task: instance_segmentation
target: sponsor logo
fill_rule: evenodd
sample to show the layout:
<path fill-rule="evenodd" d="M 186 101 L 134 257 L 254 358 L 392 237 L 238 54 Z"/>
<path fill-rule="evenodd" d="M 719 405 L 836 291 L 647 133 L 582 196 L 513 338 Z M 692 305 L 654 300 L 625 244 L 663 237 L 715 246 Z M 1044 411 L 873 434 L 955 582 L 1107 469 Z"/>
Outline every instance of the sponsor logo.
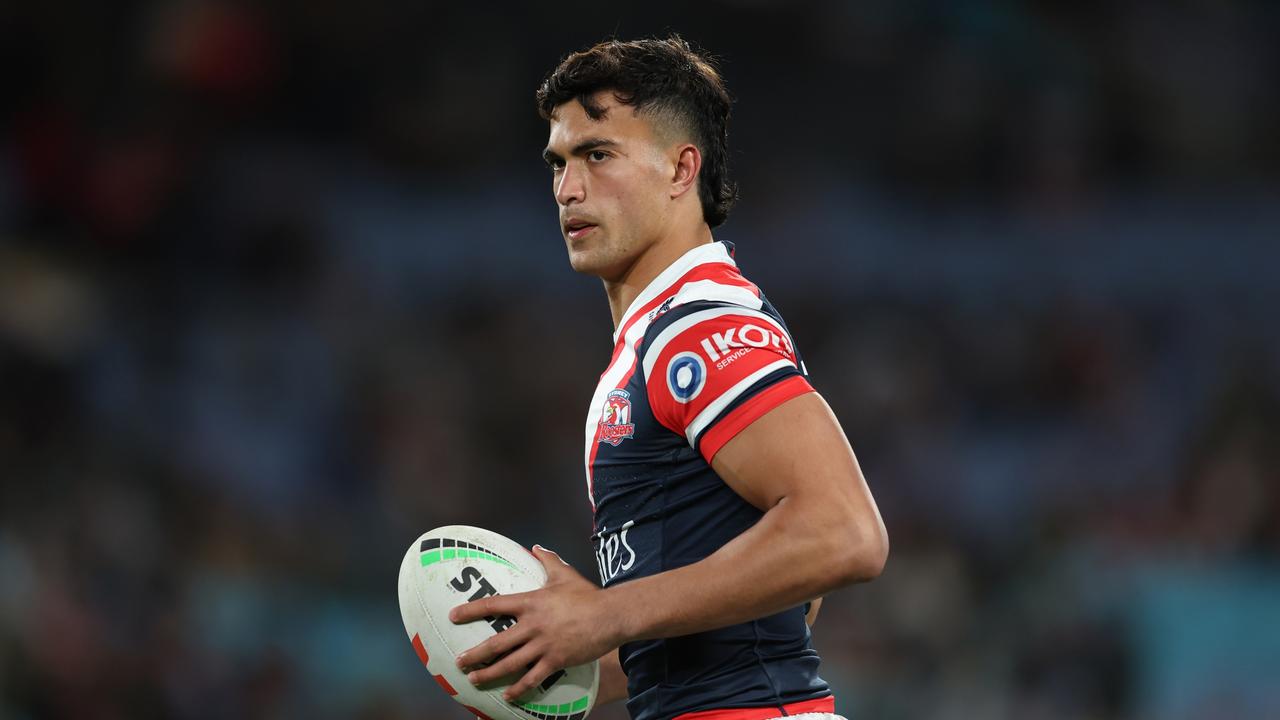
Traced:
<path fill-rule="evenodd" d="M 715 364 L 716 369 L 720 370 L 726 367 L 752 351 L 754 348 L 742 348 L 732 352 L 732 354 L 726 355 Z"/>
<path fill-rule="evenodd" d="M 670 310 L 671 304 L 674 300 L 676 296 L 672 296 L 664 301 L 659 307 L 654 310 L 649 312 L 647 317 L 650 322 Z"/>
<path fill-rule="evenodd" d="M 718 370 L 753 348 L 772 348 L 781 352 L 789 358 L 795 353 L 788 339 L 770 329 L 749 323 L 738 327 L 730 328 L 723 333 L 712 333 L 710 337 L 701 340 L 700 345 L 711 361 L 717 362 L 728 357 L 733 358 L 722 364 L 717 364 Z"/>
<path fill-rule="evenodd" d="M 621 444 L 623 440 L 634 437 L 635 427 L 630 418 L 631 410 L 631 404 L 628 391 L 620 389 L 615 389 L 608 394 L 601 415 L 599 423 L 599 441 L 609 443 L 615 447 Z"/>
<path fill-rule="evenodd" d="M 468 603 L 487 597 L 499 594 L 489 581 L 483 577 L 481 571 L 474 567 L 468 566 L 462 570 L 459 576 L 449 581 L 450 585 L 459 592 L 466 593 L 476 588 L 468 598 Z M 516 623 L 516 618 L 509 616 L 500 616 L 498 617 L 485 617 L 484 620 L 493 628 L 494 632 L 502 632 Z"/>
<path fill-rule="evenodd" d="M 610 533 L 606 527 L 602 527 L 596 535 L 596 557 L 602 583 L 606 585 L 622 573 L 632 569 L 638 556 L 628 542 L 627 536 L 630 529 L 636 523 L 632 519 L 623 524 L 619 530 Z"/>
<path fill-rule="evenodd" d="M 567 674 L 567 671 L 563 670 L 558 670 L 543 680 L 539 687 L 545 692 L 550 690 L 555 684 Z M 533 665 L 528 667 L 532 669 Z"/>
<path fill-rule="evenodd" d="M 673 357 L 668 366 L 667 377 L 668 388 L 675 400 L 680 403 L 688 403 L 699 395 L 704 386 L 707 374 L 706 367 L 702 359 L 698 354 L 691 352 L 682 352 Z"/>

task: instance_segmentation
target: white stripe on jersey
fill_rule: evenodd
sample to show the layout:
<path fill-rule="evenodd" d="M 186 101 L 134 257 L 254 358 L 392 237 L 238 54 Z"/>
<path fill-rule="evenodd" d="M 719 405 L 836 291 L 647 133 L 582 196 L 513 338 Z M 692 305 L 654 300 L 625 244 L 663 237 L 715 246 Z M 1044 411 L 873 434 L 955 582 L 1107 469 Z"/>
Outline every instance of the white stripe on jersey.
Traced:
<path fill-rule="evenodd" d="M 697 266 L 712 263 L 725 263 L 736 267 L 736 263 L 723 243 L 712 242 L 708 244 L 698 246 L 684 254 L 645 287 L 625 311 L 618 326 L 619 331 L 630 319 L 632 314 L 647 305 L 661 293 L 669 290 L 676 281 Z M 612 335 L 616 345 L 618 337 L 618 330 Z"/>
<path fill-rule="evenodd" d="M 763 320 L 781 336 L 785 337 L 789 347 L 794 347 L 790 342 L 790 338 L 774 317 L 764 313 L 742 307 L 717 307 L 695 312 L 673 322 L 660 333 L 648 347 L 643 348 L 644 356 L 643 367 L 645 380 L 648 382 L 654 366 L 666 345 L 677 336 L 694 325 L 709 320 L 728 315 L 743 315 Z"/>
<path fill-rule="evenodd" d="M 737 383 L 713 401 L 696 416 L 686 429 L 686 437 L 691 448 L 695 446 L 695 441 L 700 433 L 729 405 L 756 382 L 771 373 L 786 367 L 795 367 L 795 363 L 787 359 L 780 359 L 757 370 Z"/>
<path fill-rule="evenodd" d="M 688 283 L 681 288 L 672 303 L 672 307 L 698 301 L 709 301 L 724 302 L 747 307 L 754 310 L 760 310 L 764 303 L 757 294 L 748 288 L 737 285 L 730 285 L 719 283 L 713 280 L 701 280 Z"/>
<path fill-rule="evenodd" d="M 637 320 L 627 332 L 624 341 L 624 346 L 617 359 L 607 370 L 600 380 L 587 415 L 585 456 L 584 461 L 586 469 L 588 496 L 593 512 L 595 507 L 592 489 L 592 473 L 591 464 L 592 452 L 597 443 L 596 438 L 599 427 L 600 416 L 609 392 L 617 388 L 619 384 L 632 369 L 635 361 L 635 347 L 650 323 L 647 319 L 642 318 Z"/>

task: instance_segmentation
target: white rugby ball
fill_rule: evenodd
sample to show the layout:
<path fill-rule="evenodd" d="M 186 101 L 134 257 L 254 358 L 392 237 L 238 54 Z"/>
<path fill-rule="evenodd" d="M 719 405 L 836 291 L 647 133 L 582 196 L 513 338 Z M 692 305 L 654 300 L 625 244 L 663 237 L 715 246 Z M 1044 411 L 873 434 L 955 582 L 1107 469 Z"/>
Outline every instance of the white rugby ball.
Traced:
<path fill-rule="evenodd" d="M 541 686 L 508 703 L 501 693 L 521 675 L 508 676 L 503 683 L 481 689 L 473 686 L 456 666 L 455 657 L 516 622 L 511 617 L 484 619 L 457 626 L 447 618 L 453 607 L 490 595 L 519 593 L 538 589 L 546 583 L 546 572 L 539 560 L 521 545 L 497 533 L 471 526 L 453 525 L 433 529 L 417 539 L 406 552 L 399 573 L 399 603 L 406 632 L 417 655 L 434 679 L 448 694 L 482 720 L 583 720 L 591 710 L 597 695 L 599 679 L 599 661 L 564 669 L 544 681 Z"/>

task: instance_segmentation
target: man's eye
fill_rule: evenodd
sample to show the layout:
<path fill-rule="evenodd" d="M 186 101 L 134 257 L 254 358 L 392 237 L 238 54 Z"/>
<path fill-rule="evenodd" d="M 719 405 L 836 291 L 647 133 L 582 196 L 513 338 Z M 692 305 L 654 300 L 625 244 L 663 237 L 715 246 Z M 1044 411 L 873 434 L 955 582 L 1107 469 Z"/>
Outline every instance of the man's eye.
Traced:
<path fill-rule="evenodd" d="M 551 161 L 546 163 L 549 170 L 553 172 L 558 172 L 563 167 L 563 163 L 559 161 Z"/>
<path fill-rule="evenodd" d="M 608 154 L 603 151 L 598 150 L 594 151 L 591 151 L 588 155 L 589 160 L 600 162 L 608 158 Z"/>

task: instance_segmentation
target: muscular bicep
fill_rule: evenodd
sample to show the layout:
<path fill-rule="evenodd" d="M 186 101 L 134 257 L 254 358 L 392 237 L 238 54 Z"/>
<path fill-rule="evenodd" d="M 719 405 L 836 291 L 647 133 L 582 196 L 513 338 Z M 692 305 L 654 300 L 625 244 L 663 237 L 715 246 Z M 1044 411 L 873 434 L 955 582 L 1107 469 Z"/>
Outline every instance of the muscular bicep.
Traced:
<path fill-rule="evenodd" d="M 810 392 L 786 401 L 754 421 L 725 443 L 712 460 L 714 470 L 734 491 L 757 508 L 767 511 L 785 498 L 807 495 L 856 509 L 862 514 L 874 510 L 874 504 L 853 452 L 833 413 L 820 395 Z"/>
<path fill-rule="evenodd" d="M 883 522 L 853 452 L 832 411 L 818 394 L 810 392 L 781 403 L 733 436 L 713 458 L 713 468 L 734 491 L 766 514 L 749 532 L 767 534 L 769 543 L 784 539 L 783 545 L 804 549 L 803 554 L 787 560 L 793 563 L 821 563 L 827 572 L 836 572 L 842 584 L 868 580 L 880 574 L 888 553 L 888 537 Z"/>

